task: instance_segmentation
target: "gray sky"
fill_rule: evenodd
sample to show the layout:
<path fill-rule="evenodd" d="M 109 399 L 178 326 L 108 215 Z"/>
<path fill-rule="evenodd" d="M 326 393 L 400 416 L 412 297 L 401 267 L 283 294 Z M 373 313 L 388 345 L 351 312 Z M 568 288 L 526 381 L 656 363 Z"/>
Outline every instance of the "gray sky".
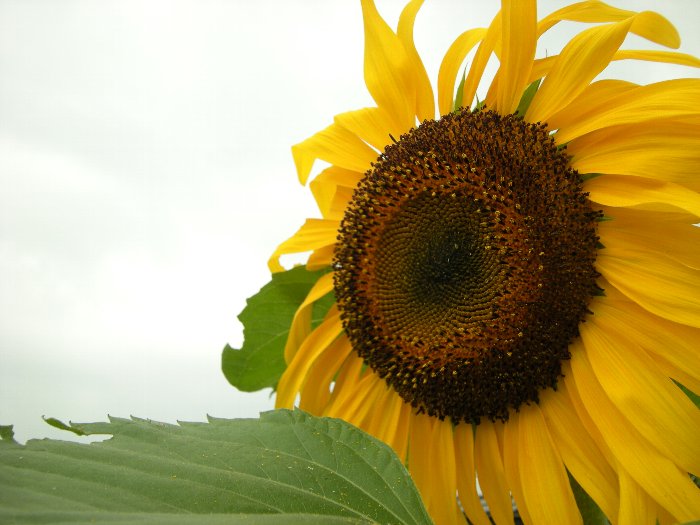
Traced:
<path fill-rule="evenodd" d="M 0 0 L 0 424 L 14 424 L 18 439 L 47 436 L 68 438 L 41 421 L 42 414 L 75 421 L 105 420 L 106 415 L 147 417 L 161 421 L 202 420 L 206 413 L 220 417 L 252 417 L 274 405 L 268 393 L 240 394 L 227 384 L 218 366 L 224 344 L 241 345 L 242 331 L 236 317 L 248 298 L 270 279 L 265 262 L 273 249 L 316 210 L 307 191 L 297 183 L 289 147 L 330 123 L 334 114 L 372 104 L 362 79 L 363 36 L 359 1 L 109 0 Z M 416 23 L 417 43 L 434 80 L 443 52 L 462 30 L 488 24 L 498 5 L 470 0 L 428 0 Z M 679 27 L 685 51 L 700 56 L 700 37 L 695 29 L 700 7 L 695 0 L 663 2 L 611 2 L 627 9 L 658 9 Z M 680 76 L 698 76 L 698 71 L 681 67 L 616 63 L 612 74 L 643 83 Z M 381 13 L 395 26 L 403 1 L 377 1 Z M 575 25 L 550 34 L 545 47 L 557 53 Z M 544 1 L 540 13 L 551 12 L 565 2 Z"/>

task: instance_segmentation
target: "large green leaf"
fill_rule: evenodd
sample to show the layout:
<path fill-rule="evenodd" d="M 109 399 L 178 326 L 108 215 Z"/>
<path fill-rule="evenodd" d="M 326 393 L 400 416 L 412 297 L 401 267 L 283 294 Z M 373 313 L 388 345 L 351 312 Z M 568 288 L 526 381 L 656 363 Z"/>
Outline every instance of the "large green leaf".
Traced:
<path fill-rule="evenodd" d="M 247 305 L 238 317 L 244 326 L 244 343 L 241 349 L 233 349 L 227 344 L 222 355 L 222 371 L 229 382 L 240 390 L 249 392 L 269 387 L 275 388 L 280 377 L 286 366 L 283 353 L 286 340 L 294 314 L 314 284 L 324 272 L 308 272 L 305 267 L 300 266 L 288 271 L 273 274 L 272 280 L 255 295 L 247 300 Z M 312 322 L 314 326 L 320 322 L 333 301 L 332 293 L 313 306 Z"/>
<path fill-rule="evenodd" d="M 260 419 L 212 420 L 207 423 L 164 424 L 143 420 L 111 419 L 109 423 L 72 424 L 85 434 L 113 434 L 108 441 L 88 444 L 50 440 L 31 440 L 24 446 L 18 445 L 6 431 L 0 444 L 0 523 L 137 523 L 142 524 L 295 523 L 384 523 L 423 524 L 431 522 L 405 468 L 389 447 L 342 420 L 313 417 L 301 411 L 280 410 L 262 414 Z"/>

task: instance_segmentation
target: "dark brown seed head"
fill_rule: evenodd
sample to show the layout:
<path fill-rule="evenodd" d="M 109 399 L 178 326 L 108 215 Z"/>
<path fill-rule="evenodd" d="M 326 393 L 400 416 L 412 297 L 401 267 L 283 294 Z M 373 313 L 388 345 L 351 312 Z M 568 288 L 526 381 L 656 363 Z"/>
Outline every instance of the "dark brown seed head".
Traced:
<path fill-rule="evenodd" d="M 596 220 L 600 214 L 592 209 L 577 172 L 569 167 L 569 157 L 557 146 L 544 125 L 528 123 L 513 115 L 463 110 L 434 121 L 427 121 L 388 147 L 359 184 L 341 222 L 334 260 L 335 293 L 347 335 L 359 356 L 410 404 L 431 416 L 475 423 L 482 418 L 507 420 L 510 409 L 517 409 L 522 403 L 536 402 L 541 389 L 556 386 L 563 360 L 569 358 L 569 344 L 577 335 L 591 296 L 596 293 Z"/>

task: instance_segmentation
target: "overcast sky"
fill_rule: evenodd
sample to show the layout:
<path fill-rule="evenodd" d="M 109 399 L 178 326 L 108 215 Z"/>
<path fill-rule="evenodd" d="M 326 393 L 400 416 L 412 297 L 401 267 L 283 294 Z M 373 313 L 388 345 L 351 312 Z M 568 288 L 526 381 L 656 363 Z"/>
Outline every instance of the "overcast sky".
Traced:
<path fill-rule="evenodd" d="M 0 0 L 0 424 L 14 424 L 17 437 L 69 437 L 41 422 L 42 414 L 75 421 L 105 420 L 106 415 L 147 417 L 162 421 L 203 420 L 206 414 L 222 417 L 252 417 L 274 405 L 268 392 L 242 395 L 229 386 L 218 368 L 224 344 L 240 345 L 243 331 L 236 318 L 248 298 L 270 279 L 265 262 L 273 249 L 316 210 L 307 191 L 297 183 L 289 147 L 330 123 L 334 114 L 372 104 L 362 81 L 363 38 L 359 1 L 74 0 Z M 497 9 L 496 2 L 428 0 L 416 23 L 417 43 L 434 80 L 443 52 L 463 29 L 487 25 Z M 631 9 L 655 8 L 666 14 L 682 33 L 684 51 L 700 56 L 699 1 L 668 2 L 610 2 Z M 679 76 L 698 76 L 697 69 L 619 63 L 613 74 L 642 83 Z M 378 0 L 380 10 L 394 27 L 403 2 Z M 545 44 L 551 54 L 559 51 L 573 27 L 552 32 Z M 563 1 L 541 2 L 541 15 L 563 5 Z"/>

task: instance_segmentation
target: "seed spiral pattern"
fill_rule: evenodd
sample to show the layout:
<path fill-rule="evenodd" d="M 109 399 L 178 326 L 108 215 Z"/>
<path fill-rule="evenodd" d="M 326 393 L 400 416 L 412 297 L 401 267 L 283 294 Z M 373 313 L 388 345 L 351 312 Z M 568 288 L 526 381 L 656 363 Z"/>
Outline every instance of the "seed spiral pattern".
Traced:
<path fill-rule="evenodd" d="M 578 173 L 569 167 L 569 156 L 556 145 L 545 125 L 528 123 L 514 115 L 500 115 L 494 112 L 461 110 L 437 120 L 425 121 L 386 149 L 359 184 L 341 222 L 334 257 L 334 289 L 345 331 L 358 355 L 405 400 L 421 412 L 444 419 L 477 423 L 482 418 L 506 420 L 510 410 L 528 402 L 537 402 L 540 390 L 555 386 L 561 374 L 561 361 L 569 358 L 569 346 L 586 314 L 590 297 L 599 292 L 596 283 L 597 222 L 601 213 L 593 210 Z"/>

